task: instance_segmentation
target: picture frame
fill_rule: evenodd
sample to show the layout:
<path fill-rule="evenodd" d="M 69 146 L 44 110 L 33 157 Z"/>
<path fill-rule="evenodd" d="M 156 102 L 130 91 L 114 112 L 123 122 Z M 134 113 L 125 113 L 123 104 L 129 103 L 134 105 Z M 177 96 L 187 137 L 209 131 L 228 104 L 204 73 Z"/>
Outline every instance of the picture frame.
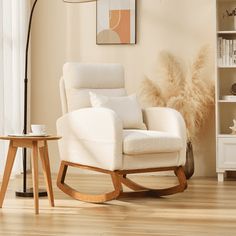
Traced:
<path fill-rule="evenodd" d="M 96 41 L 97 45 L 115 45 L 136 44 L 136 16 L 137 0 L 97 0 L 96 9 Z"/>

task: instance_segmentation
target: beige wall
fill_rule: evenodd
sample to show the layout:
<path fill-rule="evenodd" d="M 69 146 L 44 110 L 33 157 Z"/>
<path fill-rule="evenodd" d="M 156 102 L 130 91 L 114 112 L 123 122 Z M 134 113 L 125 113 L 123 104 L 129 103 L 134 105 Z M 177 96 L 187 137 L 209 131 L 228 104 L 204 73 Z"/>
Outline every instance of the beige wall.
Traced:
<path fill-rule="evenodd" d="M 182 59 L 187 65 L 191 61 L 199 48 L 205 44 L 210 44 L 214 49 L 215 45 L 215 0 L 138 0 L 137 5 L 138 9 L 137 14 L 137 37 L 138 41 L 136 45 L 117 46 L 100 46 L 96 45 L 96 4 L 94 3 L 65 5 L 61 0 L 40 0 L 38 6 L 33 25 L 32 56 L 32 106 L 31 111 L 32 119 L 32 123 L 45 123 L 48 127 L 49 133 L 55 133 L 55 123 L 57 118 L 61 115 L 58 86 L 58 83 L 63 63 L 67 61 L 94 62 L 118 62 L 124 65 L 126 73 L 126 87 L 129 93 L 138 92 L 141 82 L 145 75 L 153 77 L 155 69 L 157 56 L 160 50 L 167 50 Z M 196 170 L 194 174 L 202 176 L 215 175 L 215 148 L 214 113 L 212 113 L 207 126 L 201 136 L 201 142 L 194 144 Z M 50 146 L 52 166 L 54 172 L 57 172 L 59 160 L 56 144 Z M 212 62 L 209 68 L 209 74 L 214 80 L 214 58 L 212 55 Z"/>

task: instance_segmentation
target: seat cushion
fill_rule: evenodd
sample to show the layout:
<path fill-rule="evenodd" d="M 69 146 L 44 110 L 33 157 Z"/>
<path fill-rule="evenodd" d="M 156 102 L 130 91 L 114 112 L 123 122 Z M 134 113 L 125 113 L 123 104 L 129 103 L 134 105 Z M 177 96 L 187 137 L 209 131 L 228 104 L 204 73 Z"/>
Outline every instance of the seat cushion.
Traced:
<path fill-rule="evenodd" d="M 182 147 L 182 142 L 181 138 L 177 136 L 170 133 L 158 131 L 142 130 L 123 130 L 123 153 L 129 155 L 151 154 L 157 153 L 168 152 L 174 152 L 179 151 Z"/>
<path fill-rule="evenodd" d="M 178 151 L 176 152 L 166 152 L 151 154 L 131 155 L 123 154 L 122 167 L 122 169 L 126 170 L 133 169 L 138 169 L 159 168 L 167 167 L 180 166 L 185 164 L 185 162 L 180 157 L 180 152 Z"/>

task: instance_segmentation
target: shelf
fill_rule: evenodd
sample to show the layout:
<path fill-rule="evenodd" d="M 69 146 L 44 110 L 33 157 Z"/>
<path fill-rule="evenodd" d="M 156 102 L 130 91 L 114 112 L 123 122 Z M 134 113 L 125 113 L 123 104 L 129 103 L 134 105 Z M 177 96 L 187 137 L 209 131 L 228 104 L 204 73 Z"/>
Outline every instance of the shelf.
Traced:
<path fill-rule="evenodd" d="M 236 135 L 230 134 L 218 134 L 217 137 L 220 138 L 236 138 Z"/>
<path fill-rule="evenodd" d="M 224 100 L 220 99 L 222 100 L 218 100 L 219 103 L 236 103 L 236 100 Z"/>
<path fill-rule="evenodd" d="M 234 2 L 234 0 L 218 0 L 218 2 L 223 4 L 228 3 Z"/>
<path fill-rule="evenodd" d="M 219 69 L 226 68 L 236 68 L 236 65 L 232 65 L 234 66 L 218 66 Z"/>
<path fill-rule="evenodd" d="M 217 34 L 236 34 L 236 30 L 230 30 L 228 31 L 217 31 Z"/>

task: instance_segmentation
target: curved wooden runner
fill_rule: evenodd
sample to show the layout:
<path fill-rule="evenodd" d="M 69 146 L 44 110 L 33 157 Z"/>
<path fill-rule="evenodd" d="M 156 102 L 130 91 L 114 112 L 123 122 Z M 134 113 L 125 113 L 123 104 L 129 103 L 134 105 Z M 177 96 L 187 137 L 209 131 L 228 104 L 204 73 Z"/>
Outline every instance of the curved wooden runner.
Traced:
<path fill-rule="evenodd" d="M 140 185 L 131 180 L 126 177 L 126 175 L 120 177 L 120 181 L 129 188 L 135 191 L 132 192 L 124 192 L 119 195 L 120 199 L 122 197 L 133 197 L 141 196 L 139 197 L 150 196 L 159 197 L 163 196 L 170 195 L 180 192 L 183 192 L 187 187 L 187 183 L 183 168 L 181 167 L 177 167 L 173 169 L 178 179 L 179 183 L 178 185 L 169 188 L 157 189 L 150 189 Z"/>
<path fill-rule="evenodd" d="M 149 196 L 153 196 L 157 197 L 174 194 L 179 192 L 183 192 L 187 187 L 187 183 L 185 175 L 182 167 L 155 168 L 136 170 L 129 170 L 111 171 L 103 169 L 87 166 L 82 165 L 64 161 L 62 161 L 61 164 L 57 180 L 57 186 L 64 192 L 73 198 L 81 201 L 97 203 L 101 203 L 115 199 L 119 198 L 140 196 L 141 197 Z M 79 168 L 86 169 L 103 173 L 108 174 L 111 176 L 114 188 L 114 191 L 108 193 L 93 195 L 95 194 L 90 194 L 82 193 L 76 190 L 65 183 L 65 179 L 68 167 L 69 166 L 77 167 Z M 150 189 L 140 185 L 131 180 L 127 178 L 127 174 L 139 173 L 152 172 L 163 171 L 167 171 L 172 169 L 175 173 L 179 181 L 179 185 L 173 187 L 162 189 Z M 127 192 L 123 192 L 122 184 L 135 191 Z"/>

